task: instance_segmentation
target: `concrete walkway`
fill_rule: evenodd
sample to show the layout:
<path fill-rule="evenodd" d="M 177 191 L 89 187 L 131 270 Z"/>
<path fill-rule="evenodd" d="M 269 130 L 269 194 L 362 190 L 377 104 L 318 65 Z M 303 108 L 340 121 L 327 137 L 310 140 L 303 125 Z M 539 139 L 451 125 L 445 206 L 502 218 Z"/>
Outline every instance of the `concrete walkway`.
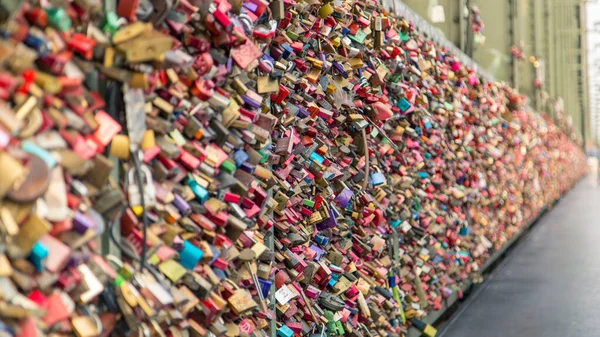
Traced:
<path fill-rule="evenodd" d="M 600 336 L 600 187 L 595 187 L 586 178 L 566 195 L 555 207 L 544 215 L 533 229 L 527 233 L 483 284 L 479 286 L 439 330 L 437 337 L 591 337 Z"/>

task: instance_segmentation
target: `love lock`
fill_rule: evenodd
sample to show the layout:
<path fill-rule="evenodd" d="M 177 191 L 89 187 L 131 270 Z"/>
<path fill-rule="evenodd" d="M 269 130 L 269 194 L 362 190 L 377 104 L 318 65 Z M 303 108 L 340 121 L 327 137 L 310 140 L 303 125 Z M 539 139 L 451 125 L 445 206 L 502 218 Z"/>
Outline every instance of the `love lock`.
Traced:
<path fill-rule="evenodd" d="M 138 5 L 136 12 L 138 19 L 145 21 L 150 21 L 156 26 L 160 25 L 165 19 L 170 10 L 177 5 L 178 1 L 168 0 L 141 0 Z"/>
<path fill-rule="evenodd" d="M 151 335 L 151 331 L 147 324 L 145 323 L 141 323 L 138 329 L 138 336 L 141 337 L 150 337 Z"/>
<path fill-rule="evenodd" d="M 375 167 L 375 169 L 376 171 L 371 173 L 371 179 L 374 187 L 375 186 L 386 185 L 386 180 L 383 174 L 380 170 L 379 167 Z"/>
<path fill-rule="evenodd" d="M 257 307 L 257 305 L 248 291 L 244 289 L 239 288 L 239 286 L 227 278 L 225 281 L 226 282 L 233 286 L 234 292 L 227 300 L 227 304 L 228 303 L 232 311 L 236 314 L 240 314 L 251 310 Z"/>
<path fill-rule="evenodd" d="M 145 207 L 152 206 L 156 204 L 156 193 L 155 188 L 152 181 L 152 177 L 151 173 L 147 167 L 143 165 L 140 169 L 142 175 L 143 193 Z M 129 204 L 133 207 L 137 206 L 141 206 L 141 195 L 140 190 L 135 177 L 135 168 L 132 168 L 128 174 L 128 188 Z"/>
<path fill-rule="evenodd" d="M 323 292 L 319 295 L 319 304 L 323 306 L 325 308 L 329 310 L 336 311 L 342 310 L 344 307 L 344 301 L 342 300 L 338 297 L 329 293 Z"/>
<path fill-rule="evenodd" d="M 40 157 L 34 154 L 30 154 L 23 159 L 26 161 L 26 170 L 22 170 L 26 173 L 24 180 L 16 184 L 16 187 L 8 193 L 9 198 L 18 202 L 31 202 L 44 194 L 48 187 L 50 182 L 50 170 L 46 162 Z M 8 170 L 7 166 L 2 168 Z"/>
<path fill-rule="evenodd" d="M 191 89 L 191 93 L 195 96 L 204 101 L 209 100 L 213 96 L 215 92 L 215 84 L 211 80 L 200 79 L 195 81 Z"/>

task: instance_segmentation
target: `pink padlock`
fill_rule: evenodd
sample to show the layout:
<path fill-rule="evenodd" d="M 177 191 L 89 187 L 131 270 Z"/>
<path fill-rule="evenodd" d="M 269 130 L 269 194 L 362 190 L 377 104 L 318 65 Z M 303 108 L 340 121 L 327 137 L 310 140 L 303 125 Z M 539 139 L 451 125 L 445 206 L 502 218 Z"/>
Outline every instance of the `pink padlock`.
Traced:
<path fill-rule="evenodd" d="M 358 294 L 359 291 L 356 285 L 352 284 L 345 293 L 347 297 L 351 298 Z"/>

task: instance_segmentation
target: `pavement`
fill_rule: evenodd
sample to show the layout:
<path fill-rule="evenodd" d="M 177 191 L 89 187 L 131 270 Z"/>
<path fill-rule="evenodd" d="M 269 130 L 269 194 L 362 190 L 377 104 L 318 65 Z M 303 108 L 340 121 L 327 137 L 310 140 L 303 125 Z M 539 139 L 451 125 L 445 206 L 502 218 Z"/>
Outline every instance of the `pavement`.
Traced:
<path fill-rule="evenodd" d="M 539 221 L 517 244 L 483 284 L 479 285 L 448 321 L 439 327 L 437 337 L 600 337 L 600 187 L 585 178 L 542 217 Z"/>

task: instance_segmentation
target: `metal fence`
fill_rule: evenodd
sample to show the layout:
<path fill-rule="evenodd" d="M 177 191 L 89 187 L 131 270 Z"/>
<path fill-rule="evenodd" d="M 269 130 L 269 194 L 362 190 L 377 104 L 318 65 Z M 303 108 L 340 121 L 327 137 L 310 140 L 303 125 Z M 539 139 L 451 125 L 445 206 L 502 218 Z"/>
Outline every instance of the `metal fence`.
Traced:
<path fill-rule="evenodd" d="M 395 15 L 403 17 L 409 21 L 413 22 L 417 30 L 429 39 L 433 41 L 438 45 L 445 48 L 459 59 L 465 65 L 472 68 L 483 78 L 489 82 L 495 82 L 499 81 L 495 77 L 462 51 L 444 35 L 442 31 L 435 27 L 420 15 L 410 8 L 400 0 L 379 0 L 391 13 L 395 13 Z M 537 114 L 541 113 L 531 106 L 531 99 L 526 95 L 524 109 Z M 578 141 L 578 137 L 572 138 L 570 128 L 558 127 L 573 140 Z M 560 124 L 553 118 L 556 125 Z"/>
<path fill-rule="evenodd" d="M 395 12 L 396 15 L 401 16 L 414 23 L 417 30 L 438 45 L 445 48 L 450 52 L 460 59 L 463 64 L 474 69 L 479 74 L 488 81 L 497 81 L 494 77 L 476 62 L 468 56 L 453 43 L 439 30 L 400 0 L 382 0 L 384 7 L 388 8 L 391 12 Z"/>

